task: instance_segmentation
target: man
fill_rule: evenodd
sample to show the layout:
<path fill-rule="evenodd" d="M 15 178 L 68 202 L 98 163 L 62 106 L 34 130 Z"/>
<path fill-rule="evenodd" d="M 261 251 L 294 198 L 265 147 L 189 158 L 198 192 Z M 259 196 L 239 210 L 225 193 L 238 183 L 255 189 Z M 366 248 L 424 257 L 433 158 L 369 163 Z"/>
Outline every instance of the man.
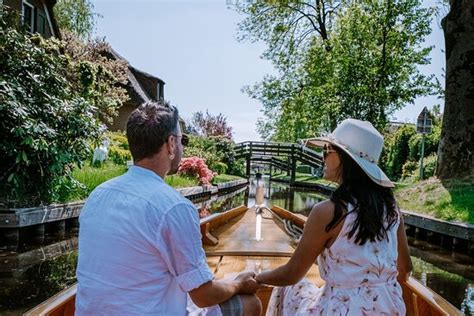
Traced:
<path fill-rule="evenodd" d="M 187 305 L 194 306 L 188 299 L 188 295 L 199 308 L 207 308 L 199 311 L 214 315 L 259 315 L 261 308 L 260 302 L 254 294 L 259 287 L 252 272 L 243 273 L 232 281 L 215 281 L 207 263 L 201 240 L 198 212 L 192 204 L 164 182 L 165 176 L 176 172 L 183 153 L 183 135 L 179 127 L 177 109 L 163 102 L 144 104 L 131 113 L 127 125 L 127 135 L 130 149 L 135 163 L 126 174 L 102 184 L 91 193 L 80 216 L 79 257 L 77 272 L 78 284 L 76 315 L 186 315 Z"/>

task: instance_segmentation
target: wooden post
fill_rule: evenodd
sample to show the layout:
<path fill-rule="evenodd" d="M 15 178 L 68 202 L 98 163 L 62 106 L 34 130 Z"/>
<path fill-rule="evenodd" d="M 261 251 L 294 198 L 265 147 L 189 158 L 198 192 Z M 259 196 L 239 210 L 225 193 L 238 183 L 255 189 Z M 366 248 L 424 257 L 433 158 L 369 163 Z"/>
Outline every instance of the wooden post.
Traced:
<path fill-rule="evenodd" d="M 246 176 L 248 180 L 250 177 L 250 168 L 251 166 L 250 155 L 247 155 L 246 162 Z"/>
<path fill-rule="evenodd" d="M 50 235 L 55 237 L 56 238 L 64 238 L 66 229 L 66 221 L 64 220 L 59 220 L 61 221 L 57 221 L 49 223 L 47 231 L 47 235 Z"/>
<path fill-rule="evenodd" d="M 73 232 L 78 232 L 79 230 L 79 218 L 77 217 L 73 218 L 71 218 L 67 220 L 66 221 L 66 230 Z"/>
<path fill-rule="evenodd" d="M 292 188 L 290 188 L 289 195 L 289 206 L 288 210 L 292 212 L 294 211 L 294 206 L 295 190 Z"/>
<path fill-rule="evenodd" d="M 32 238 L 32 242 L 36 244 L 43 244 L 45 239 L 45 224 L 38 224 L 31 227 Z"/>
<path fill-rule="evenodd" d="M 18 248 L 20 235 L 19 228 L 3 228 L 0 232 L 1 239 L 4 240 L 5 243 L 8 249 L 16 249 Z"/>
<path fill-rule="evenodd" d="M 292 143 L 291 148 L 291 165 L 290 182 L 290 186 L 293 186 L 295 182 L 296 174 L 296 161 L 294 149 L 294 145 Z"/>

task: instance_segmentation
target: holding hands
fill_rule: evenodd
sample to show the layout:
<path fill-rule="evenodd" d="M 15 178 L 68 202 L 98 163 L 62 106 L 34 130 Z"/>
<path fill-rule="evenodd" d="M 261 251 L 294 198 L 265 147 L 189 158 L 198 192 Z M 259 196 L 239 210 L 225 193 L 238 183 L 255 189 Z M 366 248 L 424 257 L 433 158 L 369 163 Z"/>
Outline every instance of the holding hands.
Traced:
<path fill-rule="evenodd" d="M 243 272 L 238 275 L 234 280 L 238 282 L 240 287 L 239 290 L 239 294 L 255 294 L 255 292 L 259 289 L 263 287 L 263 285 L 257 282 L 255 276 L 256 278 L 256 274 L 253 272 Z"/>

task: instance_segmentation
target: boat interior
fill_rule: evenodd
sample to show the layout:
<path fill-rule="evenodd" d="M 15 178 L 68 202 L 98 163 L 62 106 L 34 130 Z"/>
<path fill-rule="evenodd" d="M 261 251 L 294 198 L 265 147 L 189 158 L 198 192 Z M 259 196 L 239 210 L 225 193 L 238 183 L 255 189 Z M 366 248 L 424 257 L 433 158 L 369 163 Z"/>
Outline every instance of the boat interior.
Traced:
<path fill-rule="evenodd" d="M 217 279 L 231 278 L 244 271 L 253 271 L 257 273 L 266 270 L 275 268 L 287 262 L 292 255 L 306 221 L 304 216 L 292 213 L 282 208 L 275 206 L 268 208 L 257 198 L 257 204 L 250 208 L 242 206 L 201 219 L 201 230 L 203 238 L 203 246 L 206 252 L 208 264 Z M 461 312 L 439 295 L 423 285 L 413 277 L 402 284 L 404 298 L 407 308 L 407 315 L 461 315 Z M 29 311 L 24 315 L 74 315 L 76 285 L 73 285 Z M 324 285 L 324 281 L 320 276 L 316 263 L 309 271 L 306 276 L 319 287 Z M 262 302 L 264 315 L 272 290 L 271 286 L 258 291 L 257 294 Z"/>

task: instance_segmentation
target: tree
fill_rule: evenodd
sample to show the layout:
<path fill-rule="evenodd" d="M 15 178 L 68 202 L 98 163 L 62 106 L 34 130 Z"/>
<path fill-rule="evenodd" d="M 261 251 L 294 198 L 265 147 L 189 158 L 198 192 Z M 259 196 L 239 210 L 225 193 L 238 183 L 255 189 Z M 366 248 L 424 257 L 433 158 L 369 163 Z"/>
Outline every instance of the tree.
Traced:
<path fill-rule="evenodd" d="M 0 102 L 0 204 L 18 205 L 45 203 L 60 201 L 62 196 L 78 183 L 72 179 L 71 172 L 75 165 L 81 166 L 83 161 L 90 155 L 91 144 L 98 139 L 105 128 L 102 122 L 111 119 L 117 109 L 127 97 L 125 89 L 120 86 L 126 79 L 126 65 L 106 56 L 108 45 L 102 41 L 81 42 L 73 34 L 65 33 L 64 42 L 53 38 L 47 40 L 38 35 L 27 34 L 18 17 L 9 10 L 2 10 L 0 17 Z"/>
<path fill-rule="evenodd" d="M 445 104 L 440 144 L 438 150 L 438 161 L 436 174 L 440 179 L 457 178 L 474 174 L 474 46 L 474 2 L 465 0 L 450 0 L 450 11 L 442 21 L 442 26 L 444 31 L 446 52 L 446 73 Z"/>
<path fill-rule="evenodd" d="M 54 200 L 62 184 L 73 185 L 69 176 L 74 165 L 81 165 L 83 160 L 90 152 L 90 141 L 99 136 L 101 125 L 94 115 L 95 109 L 93 105 L 76 91 L 67 79 L 68 73 L 74 72 L 68 56 L 63 53 L 64 49 L 63 43 L 53 39 L 45 40 L 40 35 L 31 36 L 21 27 L 18 18 L 13 18 L 7 10 L 3 10 L 0 19 L 0 68 L 2 72 L 0 78 L 0 153 L 0 204 L 22 206 L 28 203 L 47 203 Z"/>
<path fill-rule="evenodd" d="M 67 31 L 72 32 L 83 40 L 90 39 L 95 29 L 96 22 L 96 18 L 101 16 L 97 13 L 93 12 L 94 6 L 90 0 L 59 0 L 54 7 L 54 12 L 59 28 L 63 31 Z"/>
<path fill-rule="evenodd" d="M 208 137 L 211 136 L 221 136 L 226 138 L 232 141 L 232 127 L 228 126 L 227 120 L 225 116 L 221 113 L 215 116 L 211 114 L 206 110 L 205 114 L 201 111 L 194 113 L 192 117 L 192 123 L 193 127 L 200 135 Z"/>
<path fill-rule="evenodd" d="M 75 70 L 67 73 L 67 79 L 72 85 L 75 91 L 77 91 L 96 108 L 96 115 L 102 122 L 110 124 L 117 113 L 118 109 L 129 97 L 124 87 L 128 80 L 127 73 L 127 69 L 128 65 L 126 61 L 111 58 L 110 45 L 102 39 L 90 39 L 86 41 L 82 41 L 73 33 L 66 31 L 63 33 L 64 49 L 66 54 L 69 58 L 71 65 Z"/>
<path fill-rule="evenodd" d="M 434 77 L 422 75 L 416 66 L 429 63 L 428 55 L 433 47 L 419 48 L 425 37 L 430 33 L 430 22 L 434 9 L 421 7 L 421 2 L 412 0 L 356 1 L 333 1 L 327 0 L 295 1 L 261 2 L 237 5 L 237 9 L 246 15 L 239 28 L 241 39 L 266 41 L 268 47 L 263 56 L 271 60 L 279 74 L 275 76 L 266 76 L 261 83 L 244 89 L 250 96 L 262 102 L 264 118 L 259 121 L 259 131 L 264 137 L 275 140 L 294 141 L 300 138 L 311 137 L 321 131 L 334 129 L 338 122 L 348 117 L 368 120 L 381 130 L 385 127 L 391 114 L 407 104 L 412 103 L 417 96 L 437 93 L 438 84 Z"/>

